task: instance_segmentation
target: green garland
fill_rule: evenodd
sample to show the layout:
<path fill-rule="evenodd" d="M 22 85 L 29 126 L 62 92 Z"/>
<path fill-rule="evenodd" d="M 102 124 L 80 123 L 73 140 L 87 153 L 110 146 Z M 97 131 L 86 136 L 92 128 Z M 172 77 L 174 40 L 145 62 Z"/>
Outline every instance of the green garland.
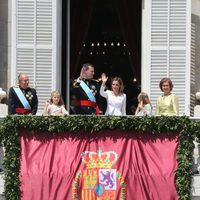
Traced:
<path fill-rule="evenodd" d="M 116 129 L 125 131 L 129 131 L 128 135 L 132 134 L 143 133 L 159 134 L 164 132 L 170 135 L 179 133 L 180 139 L 178 150 L 178 168 L 176 172 L 176 187 L 178 194 L 180 200 L 191 200 L 190 194 L 192 178 L 192 157 L 194 145 L 192 144 L 195 137 L 199 138 L 200 122 L 193 120 L 191 120 L 187 117 L 163 117 L 165 116 L 157 117 L 138 117 L 130 116 L 122 117 L 90 116 L 63 116 L 65 117 L 51 116 L 47 117 L 41 116 L 9 116 L 4 119 L 0 129 L 0 138 L 5 148 L 5 156 L 3 161 L 5 177 L 5 198 L 8 200 L 16 200 L 20 199 L 19 183 L 20 184 L 19 178 L 20 158 L 20 138 L 18 133 L 18 129 L 25 128 L 31 133 L 35 133 L 36 134 L 42 131 L 47 132 L 52 135 L 63 132 L 68 132 L 69 136 L 76 137 L 86 137 L 91 138 L 97 137 L 97 131 L 100 135 L 102 130 L 111 130 Z"/>

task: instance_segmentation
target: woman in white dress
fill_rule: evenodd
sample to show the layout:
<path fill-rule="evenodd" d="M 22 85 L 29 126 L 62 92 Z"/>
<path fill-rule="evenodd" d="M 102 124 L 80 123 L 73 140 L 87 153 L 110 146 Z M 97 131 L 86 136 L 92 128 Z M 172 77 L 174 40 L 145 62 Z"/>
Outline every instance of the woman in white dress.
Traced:
<path fill-rule="evenodd" d="M 106 83 L 108 79 L 108 78 L 104 73 L 101 75 L 102 83 L 100 90 L 100 95 L 107 99 L 107 108 L 105 114 L 105 115 L 114 116 L 125 116 L 126 114 L 126 95 L 127 94 L 123 93 L 123 82 L 121 78 L 119 77 L 114 77 L 111 82 L 111 90 L 106 89 Z"/>

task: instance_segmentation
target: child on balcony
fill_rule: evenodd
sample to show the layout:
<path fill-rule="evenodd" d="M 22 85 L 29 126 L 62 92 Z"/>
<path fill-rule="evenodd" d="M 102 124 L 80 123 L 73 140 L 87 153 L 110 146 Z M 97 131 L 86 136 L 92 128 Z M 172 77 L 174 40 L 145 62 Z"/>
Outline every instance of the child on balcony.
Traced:
<path fill-rule="evenodd" d="M 138 96 L 138 105 L 136 110 L 135 113 L 136 116 L 151 116 L 152 114 L 152 106 L 149 98 L 147 94 L 143 92 L 141 92 Z"/>
<path fill-rule="evenodd" d="M 59 91 L 53 91 L 51 94 L 51 99 L 49 100 L 45 103 L 45 107 L 43 113 L 44 116 L 51 115 L 58 115 L 60 116 L 69 115 L 68 111 L 65 109 L 63 100 L 61 95 Z"/>

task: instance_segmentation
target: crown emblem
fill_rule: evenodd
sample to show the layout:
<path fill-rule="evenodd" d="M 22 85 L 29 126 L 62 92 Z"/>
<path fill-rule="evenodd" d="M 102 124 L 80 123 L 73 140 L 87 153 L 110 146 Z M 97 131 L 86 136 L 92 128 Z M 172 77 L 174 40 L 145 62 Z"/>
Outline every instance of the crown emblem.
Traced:
<path fill-rule="evenodd" d="M 113 151 L 103 152 L 102 152 L 99 148 L 97 152 L 91 151 L 86 151 L 82 153 L 82 162 L 86 165 L 88 169 L 95 168 L 112 168 L 112 165 L 116 162 L 118 157 L 117 153 Z"/>

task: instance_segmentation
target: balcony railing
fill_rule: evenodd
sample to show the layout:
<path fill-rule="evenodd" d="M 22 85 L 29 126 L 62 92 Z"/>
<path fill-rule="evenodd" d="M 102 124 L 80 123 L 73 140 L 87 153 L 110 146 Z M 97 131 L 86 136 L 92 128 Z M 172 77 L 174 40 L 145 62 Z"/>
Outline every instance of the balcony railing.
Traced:
<path fill-rule="evenodd" d="M 157 120 L 159 117 L 147 117 L 145 120 L 145 117 L 140 118 L 140 117 L 129 116 L 125 117 L 113 117 L 114 121 L 113 122 L 109 124 L 109 128 L 116 128 L 117 126 L 117 122 L 125 131 L 128 126 L 125 124 L 123 124 L 123 121 L 126 122 L 126 118 L 130 118 L 129 123 L 133 120 L 133 122 L 138 129 L 138 131 L 146 131 L 147 129 L 151 131 L 151 124 L 153 126 L 152 130 L 161 130 L 159 131 L 165 130 L 172 131 L 177 129 L 178 130 L 176 126 L 177 126 L 176 122 L 177 120 L 178 126 L 182 125 L 183 129 L 187 128 L 184 123 L 185 122 L 185 118 L 187 118 L 186 121 L 195 122 L 188 125 L 194 127 L 190 130 L 194 130 L 197 137 L 194 137 L 193 143 L 194 145 L 192 161 L 193 161 L 192 166 L 192 174 L 191 197 L 192 200 L 200 199 L 200 152 L 199 133 L 200 131 L 199 126 L 200 122 L 200 118 L 196 118 L 192 117 L 190 118 L 184 117 L 180 117 L 184 121 L 179 121 L 179 116 L 174 118 L 172 117 L 166 117 L 166 119 L 162 117 L 164 119 L 160 121 L 158 120 L 158 122 L 164 123 L 157 129 L 155 128 Z M 99 124 L 99 118 L 104 123 L 107 121 L 112 120 L 112 117 L 108 117 L 106 121 L 105 122 L 106 117 L 104 116 L 97 117 L 97 116 L 69 116 L 65 117 L 61 117 L 60 119 L 73 120 L 71 124 L 75 124 L 75 122 L 80 123 L 80 117 L 82 119 L 86 118 L 85 123 L 86 121 L 86 125 L 91 119 L 92 121 L 94 126 L 95 122 L 95 119 Z M 13 116 L 9 119 L 16 118 L 17 118 L 19 122 L 19 124 L 25 125 L 27 123 L 34 122 L 32 123 L 37 123 L 37 119 L 39 119 L 38 121 L 40 126 L 43 125 L 41 121 L 43 119 L 47 120 L 45 123 L 49 122 L 47 117 L 37 116 Z M 4 117 L 0 117 L 0 130 L 2 129 L 1 128 L 4 124 L 4 120 L 8 119 Z M 51 123 L 54 119 L 58 121 L 59 121 L 59 117 L 48 117 L 50 118 L 51 118 Z M 99 130 L 99 126 L 95 128 L 91 128 L 94 129 L 91 131 L 97 131 Z M 112 123 L 115 123 L 114 127 L 110 127 Z M 83 124 L 81 126 L 87 129 L 87 125 L 83 126 Z M 140 120 L 139 120 L 135 122 L 135 119 L 142 119 Z M 31 120 L 27 120 L 27 122 L 26 121 L 29 117 Z M 3 191 L 0 187 L 0 192 Z M 189 133 L 194 136 L 192 132 Z M 2 156 L 1 158 L 1 164 L 2 162 Z M 84 123 L 84 120 L 81 122 L 82 123 Z M 0 182 L 0 186 L 3 186 L 2 185 Z M 141 123 L 141 126 L 138 124 Z M 0 176 L 0 181 L 1 181 L 1 177 Z M 180 124 L 180 122 L 182 123 L 184 124 Z M 3 153 L 2 149 L 1 147 L 1 150 Z M 26 125 L 29 126 L 30 124 Z M 35 117 L 36 121 L 34 119 Z M 159 124 L 156 125 L 159 126 Z M 178 129 L 181 130 L 181 128 Z M 186 137 L 188 136 L 183 136 Z"/>

